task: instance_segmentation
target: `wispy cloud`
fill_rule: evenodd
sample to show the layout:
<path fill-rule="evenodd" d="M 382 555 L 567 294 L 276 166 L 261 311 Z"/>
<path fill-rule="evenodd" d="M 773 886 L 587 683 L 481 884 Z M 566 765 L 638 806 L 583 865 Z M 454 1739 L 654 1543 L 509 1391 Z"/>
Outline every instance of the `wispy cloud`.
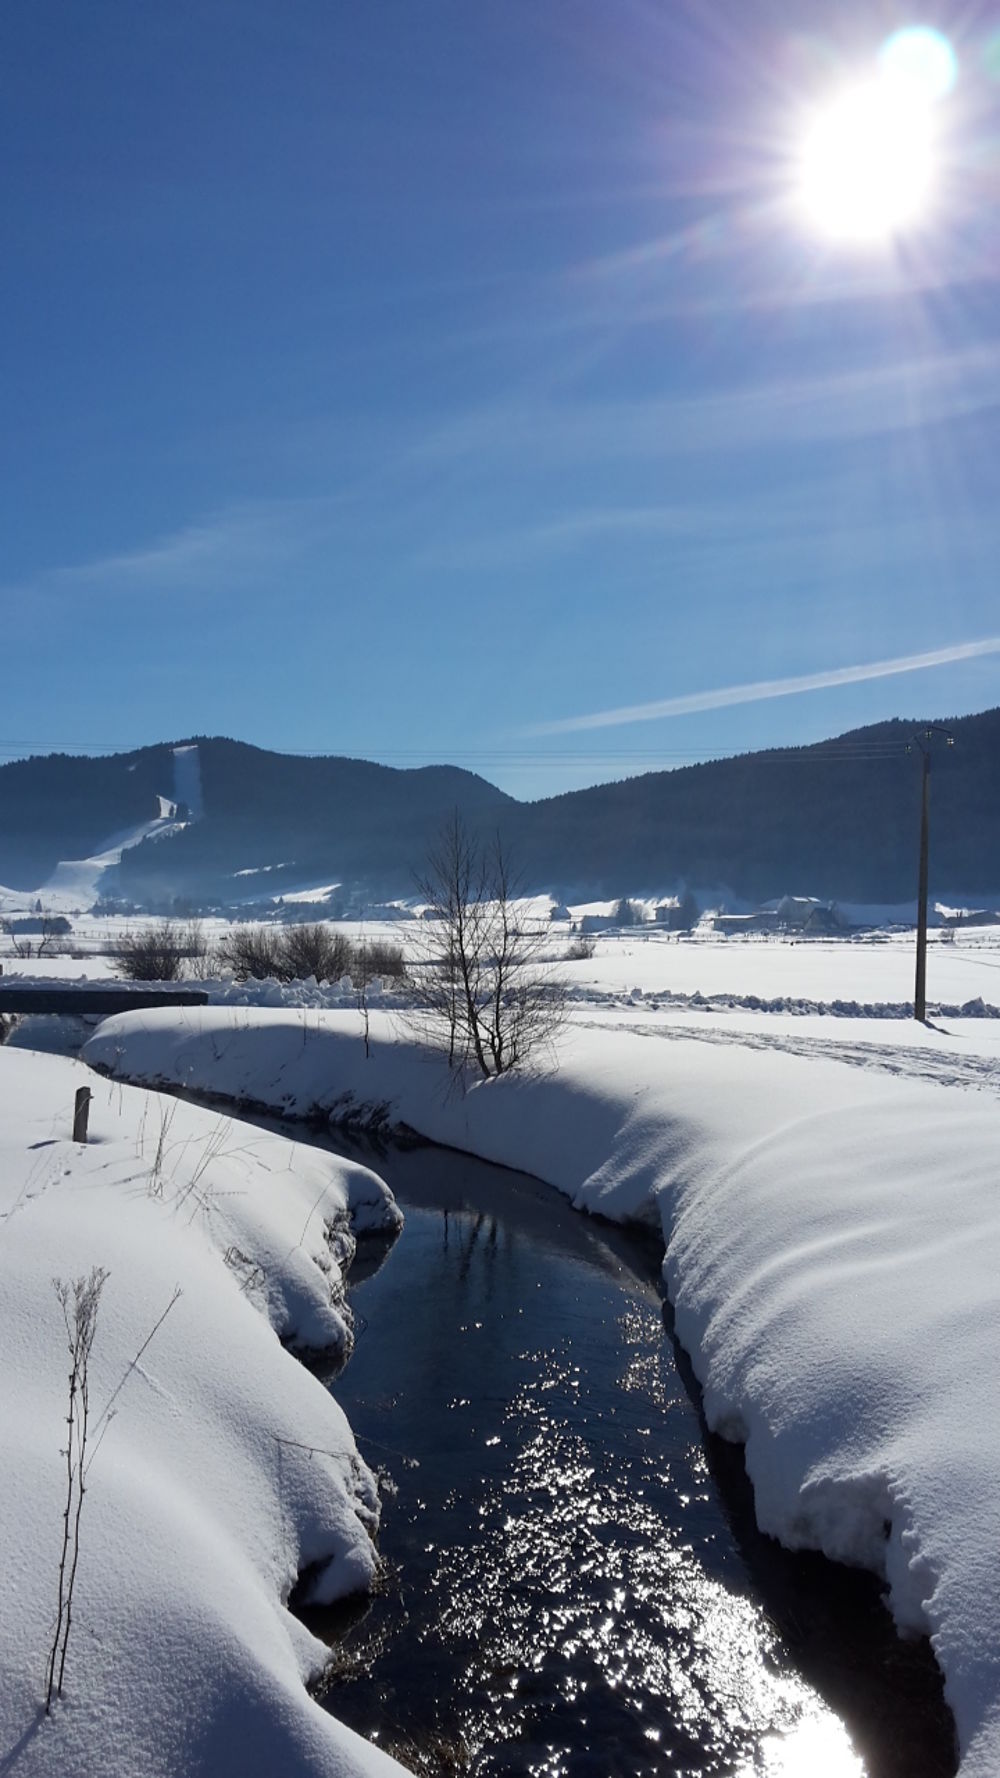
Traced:
<path fill-rule="evenodd" d="M 564 389 L 533 390 L 451 417 L 399 460 L 407 469 L 454 466 L 464 472 L 476 464 L 506 462 L 542 469 L 576 467 L 583 463 L 680 458 L 719 452 L 758 452 L 763 448 L 858 441 L 923 430 L 1000 407 L 1000 345 L 992 343 L 955 352 L 925 353 L 823 374 L 764 380 L 696 395 L 655 392 L 628 401 L 569 396 Z"/>
<path fill-rule="evenodd" d="M 928 669 L 1000 653 L 1000 637 L 992 637 L 926 652 L 786 678 L 752 682 L 592 713 L 530 726 L 521 732 L 537 736 L 580 732 L 691 714 L 878 679 Z"/>
<path fill-rule="evenodd" d="M 309 499 L 266 500 L 230 506 L 155 538 L 140 548 L 117 551 L 77 563 L 40 570 L 29 582 L 0 586 L 0 594 L 8 597 L 31 594 L 34 599 L 70 595 L 92 589 L 99 594 L 180 595 L 232 588 L 269 575 L 294 558 L 329 527 L 338 504 L 335 497 Z"/>

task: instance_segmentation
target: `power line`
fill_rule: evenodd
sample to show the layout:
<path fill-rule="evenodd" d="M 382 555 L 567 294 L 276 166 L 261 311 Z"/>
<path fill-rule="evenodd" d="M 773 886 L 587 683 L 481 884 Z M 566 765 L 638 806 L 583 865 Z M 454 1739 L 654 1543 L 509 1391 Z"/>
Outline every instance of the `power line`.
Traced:
<path fill-rule="evenodd" d="M 690 749 L 593 749 L 555 750 L 482 748 L 445 750 L 435 763 L 452 763 L 457 760 L 514 765 L 581 765 L 644 761 L 649 762 L 706 763 L 753 758 L 757 761 L 875 761 L 895 758 L 905 751 L 904 743 L 889 741 L 831 741 L 733 751 L 731 743 L 727 747 Z M 174 743 L 121 743 L 38 740 L 19 744 L 0 743 L 0 758 L 25 759 L 58 753 L 90 757 L 130 754 Z M 260 747 L 256 750 L 300 758 L 351 758 L 371 763 L 370 756 L 354 748 L 329 746 L 315 749 Z M 426 762 L 433 749 L 379 749 L 379 760 L 410 760 Z"/>

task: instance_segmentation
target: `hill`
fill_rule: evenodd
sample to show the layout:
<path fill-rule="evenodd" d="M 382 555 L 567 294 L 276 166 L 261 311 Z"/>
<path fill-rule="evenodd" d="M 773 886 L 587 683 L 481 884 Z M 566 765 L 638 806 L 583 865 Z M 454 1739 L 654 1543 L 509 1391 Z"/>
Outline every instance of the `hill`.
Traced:
<path fill-rule="evenodd" d="M 496 820 L 512 799 L 477 775 L 448 766 L 401 770 L 353 759 L 286 756 L 223 738 L 198 738 L 99 759 L 54 754 L 0 767 L 0 882 L 13 889 L 41 891 L 63 880 L 85 880 L 87 872 L 69 872 L 61 861 L 114 859 L 98 876 L 101 893 L 152 906 L 168 906 L 174 901 L 233 904 L 263 893 L 333 882 L 363 883 L 370 894 L 412 889 L 410 862 L 420 862 L 445 819 L 457 807 L 471 824 Z"/>
<path fill-rule="evenodd" d="M 527 884 L 568 899 L 723 886 L 735 896 L 755 901 L 792 891 L 861 902 L 903 902 L 914 895 L 920 788 L 920 759 L 906 750 L 906 741 L 925 724 L 895 721 L 867 727 L 810 747 L 756 753 L 609 783 L 528 804 L 518 802 L 475 774 L 448 766 L 401 770 L 360 760 L 283 755 L 219 737 L 159 745 L 122 755 L 90 759 L 56 754 L 0 767 L 0 882 L 22 892 L 65 883 L 93 883 L 96 892 L 152 907 L 232 905 L 321 885 L 341 884 L 344 901 L 407 895 L 430 844 L 455 807 L 473 828 L 498 828 L 523 867 Z M 934 747 L 932 881 L 938 892 L 993 893 L 1000 884 L 1000 709 L 949 722 L 956 745 Z M 91 869 L 68 869 L 65 860 L 89 861 Z"/>
<path fill-rule="evenodd" d="M 906 752 L 907 741 L 927 723 L 893 721 L 863 728 L 811 747 L 755 753 L 598 786 L 532 804 L 514 829 L 531 877 L 568 895 L 657 892 L 680 881 L 699 887 L 726 885 L 739 897 L 763 900 L 789 891 L 863 902 L 899 902 L 915 896 L 921 778 L 919 755 Z M 955 744 L 950 749 L 938 738 L 932 750 L 932 880 L 940 891 L 996 891 L 1000 884 L 1000 709 L 946 722 Z"/>

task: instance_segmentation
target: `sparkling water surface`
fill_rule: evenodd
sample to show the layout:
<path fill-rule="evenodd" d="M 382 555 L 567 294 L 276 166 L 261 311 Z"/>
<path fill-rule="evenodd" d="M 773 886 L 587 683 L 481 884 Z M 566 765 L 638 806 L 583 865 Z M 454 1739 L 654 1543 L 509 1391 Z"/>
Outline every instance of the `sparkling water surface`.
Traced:
<path fill-rule="evenodd" d="M 383 1491 L 381 1589 L 366 1607 L 304 1615 L 331 1642 L 333 1662 L 321 1696 L 328 1709 L 421 1773 L 474 1773 L 484 1778 L 600 1778 L 676 1774 L 678 1778 L 941 1778 L 955 1771 L 952 1731 L 929 1650 L 897 1640 L 873 1582 L 811 1557 L 791 1556 L 757 1533 L 739 1451 L 706 1437 L 690 1372 L 673 1339 L 655 1251 L 576 1211 L 541 1184 L 444 1150 L 424 1149 L 366 1158 L 388 1179 L 407 1216 L 403 1234 L 389 1251 L 364 1244 L 350 1285 L 358 1345 L 333 1388 Z"/>

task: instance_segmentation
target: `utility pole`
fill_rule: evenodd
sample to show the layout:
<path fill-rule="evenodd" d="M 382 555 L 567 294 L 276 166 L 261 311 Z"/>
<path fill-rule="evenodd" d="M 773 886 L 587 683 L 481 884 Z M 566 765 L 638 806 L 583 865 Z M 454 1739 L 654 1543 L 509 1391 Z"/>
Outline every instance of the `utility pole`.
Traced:
<path fill-rule="evenodd" d="M 915 985 L 914 1004 L 914 1019 L 923 1023 L 926 1019 L 926 979 L 928 912 L 929 838 L 929 808 L 931 743 L 935 734 L 944 735 L 946 746 L 954 746 L 954 736 L 939 725 L 930 725 L 907 744 L 907 752 L 917 748 L 922 756 L 922 786 Z"/>

